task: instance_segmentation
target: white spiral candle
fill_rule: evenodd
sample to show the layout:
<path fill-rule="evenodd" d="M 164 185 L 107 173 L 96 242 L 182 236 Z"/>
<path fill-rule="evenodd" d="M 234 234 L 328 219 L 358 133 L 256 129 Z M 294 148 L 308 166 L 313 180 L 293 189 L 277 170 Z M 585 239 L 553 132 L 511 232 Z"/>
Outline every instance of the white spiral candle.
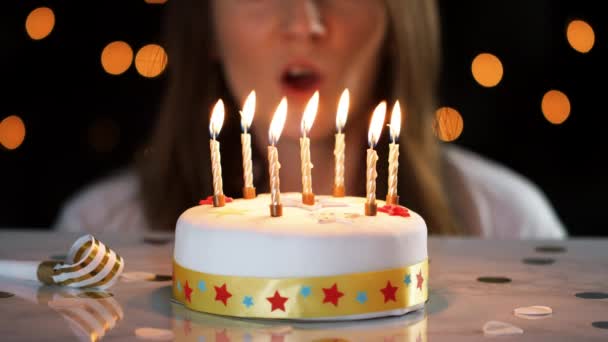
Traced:
<path fill-rule="evenodd" d="M 367 201 L 367 204 L 374 205 L 376 201 L 376 180 L 377 176 L 376 165 L 378 158 L 377 154 L 375 150 L 371 148 L 367 150 L 367 161 L 366 184 L 366 189 L 367 193 L 366 197 Z"/>
<path fill-rule="evenodd" d="M 397 197 L 398 170 L 399 162 L 398 163 L 399 151 L 399 145 L 392 142 L 389 146 L 389 165 L 388 188 L 388 196 Z"/>
<path fill-rule="evenodd" d="M 367 151 L 366 176 L 366 216 L 376 216 L 376 182 L 377 176 L 376 165 L 378 158 L 377 152 L 373 149 L 379 140 L 383 125 L 386 111 L 386 102 L 382 101 L 376 108 L 373 113 L 368 134 L 369 149 Z"/>
<path fill-rule="evenodd" d="M 269 146 L 268 149 L 269 171 L 270 181 L 270 187 L 271 205 L 280 205 L 280 179 L 279 175 L 280 165 L 278 158 L 278 152 L 277 148 L 273 146 Z"/>
<path fill-rule="evenodd" d="M 307 137 L 301 137 L 300 140 L 301 161 L 302 179 L 302 184 L 303 188 L 302 192 L 305 194 L 312 194 L 312 179 L 311 170 L 313 166 L 311 162 L 310 151 L 310 139 Z"/>
<path fill-rule="evenodd" d="M 389 127 L 390 129 L 390 136 L 392 141 L 389 145 L 389 158 L 388 189 L 386 199 L 386 204 L 391 205 L 399 205 L 399 198 L 397 189 L 398 177 L 398 168 L 399 164 L 398 160 L 399 154 L 399 145 L 396 143 L 401 131 L 401 110 L 399 101 L 396 101 L 392 113 Z"/>
<path fill-rule="evenodd" d="M 334 151 L 335 161 L 335 172 L 334 185 L 336 188 L 340 187 L 344 187 L 344 173 L 345 151 L 345 135 L 342 133 L 337 133 L 335 136 L 335 147 Z"/>
<path fill-rule="evenodd" d="M 251 143 L 251 135 L 248 133 L 242 133 L 241 136 L 243 164 L 244 176 L 243 174 L 244 180 L 244 184 L 246 188 L 253 188 L 252 158 Z"/>
<path fill-rule="evenodd" d="M 222 171 L 221 168 L 221 160 L 219 148 L 219 143 L 216 139 L 211 139 L 210 141 L 211 159 L 212 165 L 213 187 L 215 196 L 219 196 L 223 195 Z"/>

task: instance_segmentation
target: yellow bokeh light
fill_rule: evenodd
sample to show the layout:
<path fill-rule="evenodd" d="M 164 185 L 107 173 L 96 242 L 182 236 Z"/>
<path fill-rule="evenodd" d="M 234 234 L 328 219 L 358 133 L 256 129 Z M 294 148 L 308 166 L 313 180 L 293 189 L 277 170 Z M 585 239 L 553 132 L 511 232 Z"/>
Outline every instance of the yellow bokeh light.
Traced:
<path fill-rule="evenodd" d="M 595 40 L 595 36 L 593 28 L 586 22 L 582 20 L 573 20 L 568 24 L 567 31 L 567 39 L 572 48 L 577 51 L 582 53 L 586 53 L 590 51 L 594 45 Z"/>
<path fill-rule="evenodd" d="M 571 108 L 570 102 L 567 96 L 562 92 L 558 90 L 550 90 L 543 96 L 541 105 L 542 111 L 546 119 L 550 122 L 554 124 L 561 124 L 569 117 Z"/>
<path fill-rule="evenodd" d="M 13 115 L 6 118 L 0 122 L 0 145 L 4 146 L 6 149 L 13 150 L 19 147 L 23 143 L 26 133 L 25 129 L 25 125 L 21 118 L 15 115 Z"/>
<path fill-rule="evenodd" d="M 442 107 L 436 111 L 435 116 L 435 120 L 433 125 L 433 129 L 436 136 L 443 141 L 448 142 L 456 140 L 461 134 L 463 130 L 463 119 L 459 112 L 455 109 L 450 107 Z"/>
<path fill-rule="evenodd" d="M 168 61 L 168 57 L 164 49 L 160 45 L 154 44 L 148 44 L 139 49 L 135 57 L 135 65 L 138 72 L 145 77 L 152 78 L 161 74 L 165 69 Z"/>
<path fill-rule="evenodd" d="M 503 67 L 501 61 L 494 55 L 487 53 L 481 53 L 475 57 L 472 63 L 471 68 L 473 76 L 479 84 L 485 87 L 494 87 L 500 82 L 503 76 Z"/>
<path fill-rule="evenodd" d="M 32 39 L 37 40 L 43 39 L 49 35 L 53 29 L 55 24 L 55 17 L 54 12 L 50 8 L 46 7 L 39 7 L 30 12 L 26 19 L 25 27 L 27 33 Z"/>
<path fill-rule="evenodd" d="M 115 41 L 108 44 L 103 50 L 101 56 L 101 62 L 102 66 L 107 73 L 114 75 L 118 75 L 124 73 L 129 68 L 132 63 L 133 57 L 133 50 L 125 41 Z"/>

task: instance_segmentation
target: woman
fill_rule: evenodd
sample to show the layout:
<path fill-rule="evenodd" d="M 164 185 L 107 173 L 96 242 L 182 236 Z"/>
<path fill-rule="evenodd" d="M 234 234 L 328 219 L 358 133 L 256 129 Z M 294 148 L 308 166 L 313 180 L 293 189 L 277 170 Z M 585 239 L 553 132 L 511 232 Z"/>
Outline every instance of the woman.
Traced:
<path fill-rule="evenodd" d="M 240 148 L 238 111 L 251 89 L 257 92 L 257 108 L 253 126 L 255 184 L 259 192 L 268 191 L 265 152 L 270 119 L 282 96 L 287 96 L 289 107 L 288 119 L 279 143 L 281 169 L 281 191 L 301 191 L 299 160 L 300 119 L 306 103 L 316 89 L 321 95 L 319 111 L 311 132 L 314 188 L 319 195 L 331 192 L 331 168 L 336 105 L 344 88 L 350 90 L 351 108 L 346 129 L 347 137 L 346 188 L 349 195 L 364 195 L 364 158 L 369 120 L 373 108 L 383 99 L 391 103 L 399 100 L 406 113 L 400 140 L 399 192 L 402 204 L 418 212 L 426 219 L 430 234 L 458 234 L 508 238 L 563 238 L 565 229 L 540 191 L 526 180 L 507 169 L 456 147 L 440 146 L 432 131 L 433 113 L 437 107 L 436 92 L 439 66 L 439 23 L 436 3 L 428 0 L 287 0 L 195 0 L 168 2 L 167 42 L 170 75 L 163 109 L 149 147 L 135 169 L 101 182 L 79 195 L 66 207 L 57 224 L 58 229 L 95 231 L 102 230 L 172 230 L 179 214 L 212 192 L 209 151 L 209 112 L 219 98 L 225 101 L 228 114 L 220 135 L 225 194 L 240 198 L 242 169 L 240 161 Z M 386 195 L 386 163 L 379 163 L 378 198 Z M 378 144 L 380 160 L 386 160 L 387 133 Z"/>

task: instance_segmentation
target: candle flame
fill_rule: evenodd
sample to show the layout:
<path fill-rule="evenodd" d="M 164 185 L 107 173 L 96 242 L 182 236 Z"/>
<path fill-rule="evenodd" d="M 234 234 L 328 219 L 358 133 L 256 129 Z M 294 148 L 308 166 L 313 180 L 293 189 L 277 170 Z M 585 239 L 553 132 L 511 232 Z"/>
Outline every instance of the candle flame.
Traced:
<path fill-rule="evenodd" d="M 287 100 L 284 96 L 281 101 L 276 110 L 270 125 L 269 136 L 270 144 L 273 145 L 277 143 L 279 139 L 284 126 L 286 120 L 287 110 Z"/>
<path fill-rule="evenodd" d="M 311 98 L 306 106 L 304 113 L 302 118 L 301 125 L 302 134 L 305 135 L 309 132 L 312 126 L 316 116 L 318 110 L 319 100 L 319 93 L 320 92 L 316 91 Z"/>
<path fill-rule="evenodd" d="M 255 111 L 256 101 L 256 94 L 254 89 L 249 95 L 246 100 L 244 104 L 243 109 L 241 112 L 241 125 L 242 129 L 246 131 L 251 126 Z"/>
<path fill-rule="evenodd" d="M 399 101 L 396 101 L 391 115 L 390 126 L 389 124 L 390 133 L 393 143 L 398 139 L 400 133 L 401 127 L 401 110 L 400 106 Z"/>
<path fill-rule="evenodd" d="M 372 117 L 368 133 L 368 140 L 370 147 L 374 147 L 377 143 L 380 137 L 385 119 L 386 112 L 387 106 L 386 101 L 382 101 L 375 109 Z"/>
<path fill-rule="evenodd" d="M 222 127 L 224 119 L 225 114 L 224 103 L 220 98 L 216 104 L 213 109 L 210 121 L 210 125 L 209 127 L 211 136 L 215 139 L 219 133 Z"/>
<path fill-rule="evenodd" d="M 348 111 L 349 109 L 349 90 L 345 89 L 342 94 L 339 101 L 336 119 L 336 124 L 338 131 L 341 131 L 344 127 L 346 123 Z"/>

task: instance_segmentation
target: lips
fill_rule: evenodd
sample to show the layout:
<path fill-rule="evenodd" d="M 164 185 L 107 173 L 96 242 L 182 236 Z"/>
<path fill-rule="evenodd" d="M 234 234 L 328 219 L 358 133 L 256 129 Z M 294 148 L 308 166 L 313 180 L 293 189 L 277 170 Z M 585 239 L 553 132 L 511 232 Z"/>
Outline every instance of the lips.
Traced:
<path fill-rule="evenodd" d="M 281 85 L 285 92 L 289 95 L 295 96 L 310 95 L 319 88 L 322 79 L 319 70 L 313 66 L 305 64 L 294 64 L 285 68 L 281 75 Z"/>

